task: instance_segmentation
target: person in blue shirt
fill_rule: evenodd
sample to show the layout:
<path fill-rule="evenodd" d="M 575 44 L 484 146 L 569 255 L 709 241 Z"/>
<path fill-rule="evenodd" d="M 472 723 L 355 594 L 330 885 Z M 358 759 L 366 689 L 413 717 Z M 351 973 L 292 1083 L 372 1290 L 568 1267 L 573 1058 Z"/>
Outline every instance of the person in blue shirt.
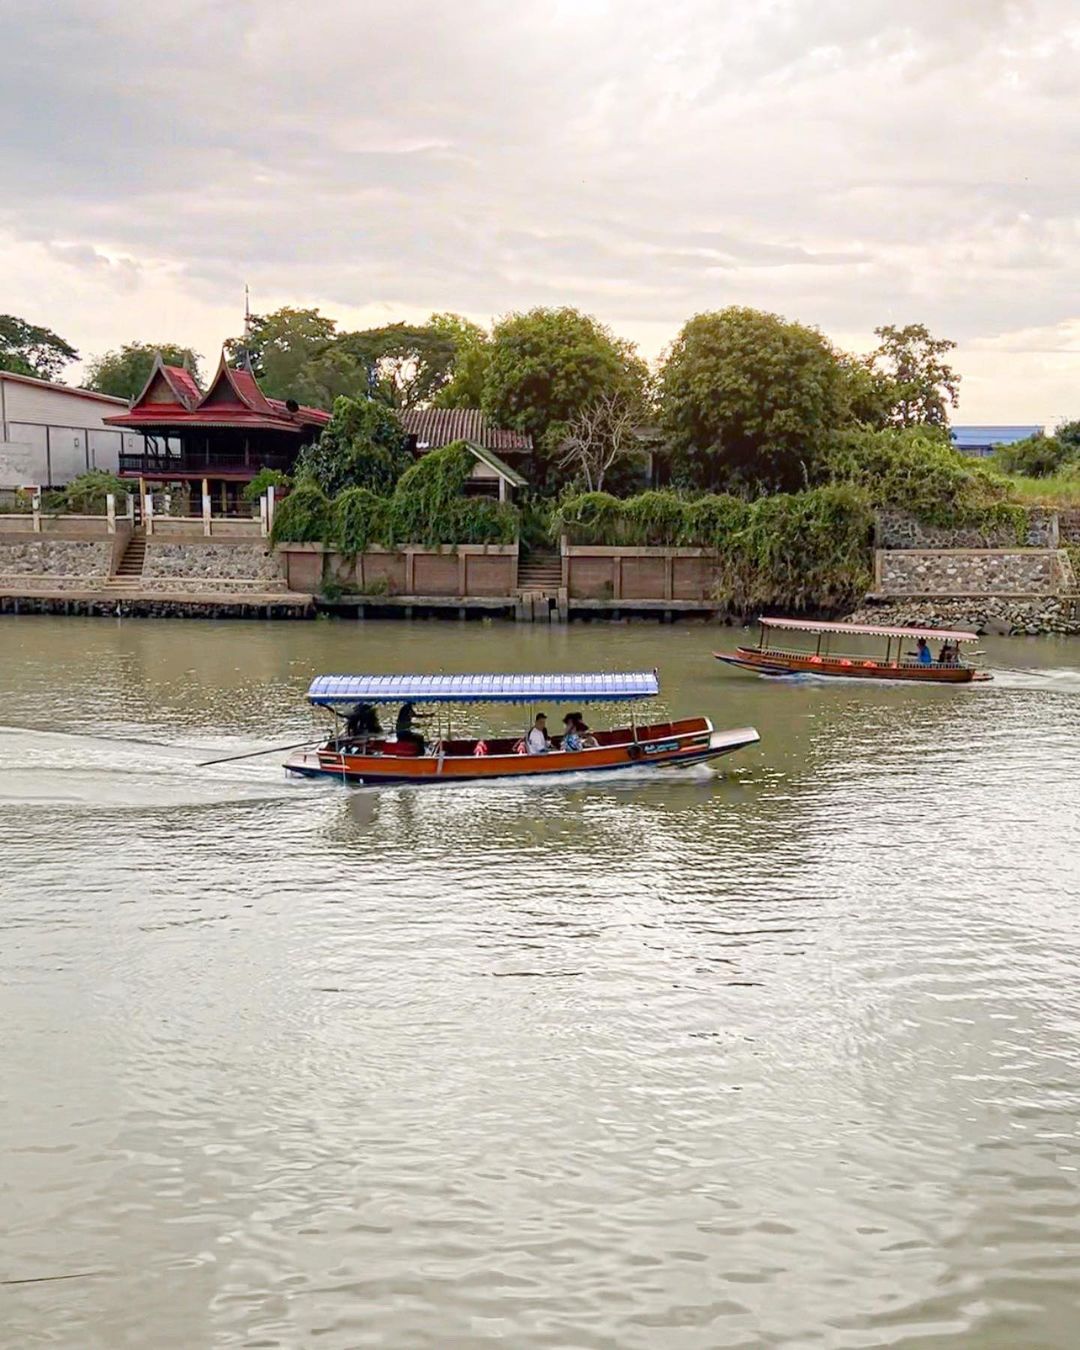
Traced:
<path fill-rule="evenodd" d="M 933 663 L 933 657 L 928 643 L 925 638 L 921 637 L 917 640 L 916 650 L 914 654 L 916 658 L 921 665 L 928 665 Z"/>

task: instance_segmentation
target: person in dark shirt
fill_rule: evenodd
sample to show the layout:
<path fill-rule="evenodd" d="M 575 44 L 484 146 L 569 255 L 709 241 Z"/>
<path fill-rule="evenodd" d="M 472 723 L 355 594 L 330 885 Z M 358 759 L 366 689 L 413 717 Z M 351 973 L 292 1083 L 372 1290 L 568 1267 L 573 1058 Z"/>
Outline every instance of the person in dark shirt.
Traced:
<path fill-rule="evenodd" d="M 414 729 L 414 722 L 425 720 L 422 715 L 417 713 L 414 704 L 410 701 L 403 703 L 397 715 L 395 727 L 397 742 L 402 743 L 410 743 L 416 746 L 418 754 L 423 754 L 425 743 L 423 735 Z"/>
<path fill-rule="evenodd" d="M 382 735 L 382 730 L 375 708 L 369 703 L 358 703 L 346 720 L 346 733 L 351 738 Z"/>

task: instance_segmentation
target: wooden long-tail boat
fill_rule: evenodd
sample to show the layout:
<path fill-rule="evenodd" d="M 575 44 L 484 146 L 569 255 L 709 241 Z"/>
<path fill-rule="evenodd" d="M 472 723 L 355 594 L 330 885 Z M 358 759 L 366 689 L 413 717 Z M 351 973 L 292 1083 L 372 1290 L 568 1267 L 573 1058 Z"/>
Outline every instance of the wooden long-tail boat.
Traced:
<path fill-rule="evenodd" d="M 284 764 L 287 774 L 332 779 L 351 784 L 418 784 L 596 774 L 631 768 L 657 769 L 703 763 L 758 742 L 759 734 L 753 727 L 717 732 L 708 717 L 691 717 L 640 724 L 632 717 L 628 726 L 589 732 L 581 748 L 568 748 L 561 737 L 554 737 L 545 753 L 529 753 L 527 734 L 481 738 L 450 736 L 448 710 L 458 704 L 502 704 L 531 709 L 603 703 L 630 705 L 659 695 L 657 671 L 631 673 L 317 676 L 308 690 L 308 702 L 342 717 L 389 704 L 436 705 L 447 717 L 446 732 L 425 740 L 419 735 L 399 737 L 382 733 L 375 718 L 374 729 L 359 735 L 343 730 L 314 750 L 295 754 Z"/>
<path fill-rule="evenodd" d="M 768 677 L 802 675 L 928 683 L 959 684 L 992 680 L 992 675 L 967 662 L 961 655 L 961 646 L 978 641 L 976 633 L 897 626 L 849 624 L 764 616 L 759 620 L 760 636 L 757 646 L 741 645 L 732 653 L 713 653 L 718 661 Z M 851 654 L 840 654 L 833 650 L 834 639 L 845 636 L 885 638 L 884 654 L 877 658 Z M 777 639 L 777 631 L 814 634 L 817 639 L 814 649 L 798 649 Z M 917 642 L 916 652 L 905 650 L 904 643 Z M 940 644 L 936 658 L 930 643 Z"/>

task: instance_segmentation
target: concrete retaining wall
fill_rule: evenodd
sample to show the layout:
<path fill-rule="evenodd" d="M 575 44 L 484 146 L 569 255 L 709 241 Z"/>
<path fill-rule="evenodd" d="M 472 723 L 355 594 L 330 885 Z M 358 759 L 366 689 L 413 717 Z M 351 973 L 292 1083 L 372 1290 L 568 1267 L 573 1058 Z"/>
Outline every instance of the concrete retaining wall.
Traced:
<path fill-rule="evenodd" d="M 309 593 L 319 593 L 327 582 L 354 594 L 367 595 L 449 597 L 512 597 L 517 589 L 518 545 L 464 545 L 427 548 L 411 545 L 395 550 L 375 546 L 352 559 L 316 544 L 282 544 L 278 551 L 284 563 L 289 589 Z"/>
<path fill-rule="evenodd" d="M 716 578 L 716 555 L 701 548 L 616 547 L 573 545 L 564 542 L 562 547 L 563 583 L 570 600 L 652 601 L 667 600 L 694 602 L 711 600 Z"/>

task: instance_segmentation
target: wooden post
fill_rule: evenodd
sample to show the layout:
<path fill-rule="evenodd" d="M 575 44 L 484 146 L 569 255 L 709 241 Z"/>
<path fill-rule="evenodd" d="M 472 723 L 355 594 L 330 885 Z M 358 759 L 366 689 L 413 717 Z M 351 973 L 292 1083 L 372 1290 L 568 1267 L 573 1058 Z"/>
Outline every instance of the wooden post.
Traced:
<path fill-rule="evenodd" d="M 204 477 L 202 481 L 202 510 L 203 532 L 204 536 L 210 536 L 212 532 L 212 513 L 211 509 L 212 505 L 209 490 L 208 480 Z"/>
<path fill-rule="evenodd" d="M 267 495 L 264 493 L 259 500 L 260 535 L 265 538 L 269 534 L 268 522 Z"/>
<path fill-rule="evenodd" d="M 33 520 L 33 532 L 40 533 L 42 528 L 41 521 L 41 489 L 40 485 L 35 485 L 32 490 L 31 504 Z"/>
<path fill-rule="evenodd" d="M 268 535 L 272 531 L 275 508 L 275 487 L 272 483 L 268 486 L 266 494 L 267 514 L 267 531 Z"/>
<path fill-rule="evenodd" d="M 106 506 L 107 534 L 114 535 L 116 531 L 116 499 L 114 493 L 106 493 Z"/>
<path fill-rule="evenodd" d="M 148 489 L 145 494 L 144 505 L 144 517 L 145 531 L 147 536 L 151 536 L 153 532 L 153 489 Z"/>

